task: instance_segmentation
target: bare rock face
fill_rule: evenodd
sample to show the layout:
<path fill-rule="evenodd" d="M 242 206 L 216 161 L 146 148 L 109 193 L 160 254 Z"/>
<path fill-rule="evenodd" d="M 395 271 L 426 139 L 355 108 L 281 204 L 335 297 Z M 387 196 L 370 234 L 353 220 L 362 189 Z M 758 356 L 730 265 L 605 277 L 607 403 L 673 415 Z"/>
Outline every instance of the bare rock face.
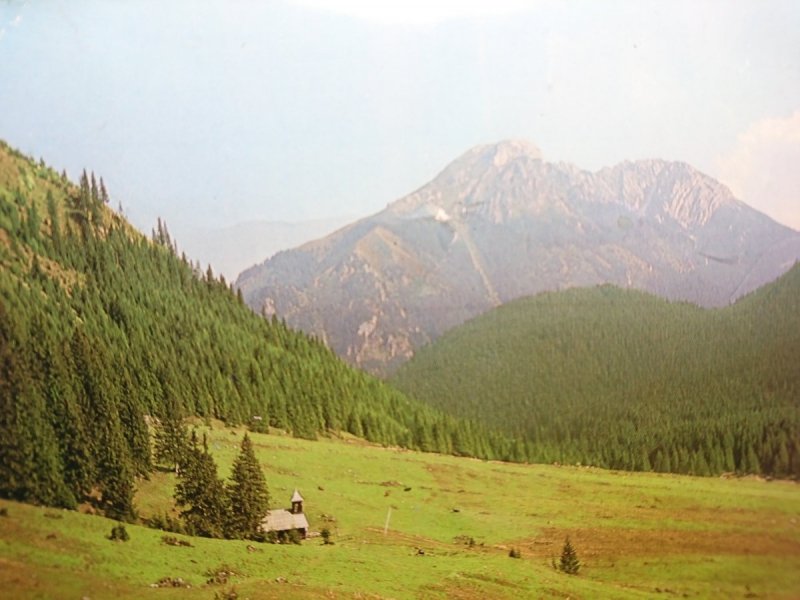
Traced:
<path fill-rule="evenodd" d="M 548 290 L 608 283 L 645 290 L 669 298 L 710 306 L 722 306 L 785 273 L 800 256 L 800 234 L 736 200 L 724 185 L 682 163 L 654 160 L 627 162 L 591 174 L 568 164 L 545 162 L 538 148 L 528 142 L 512 141 L 473 148 L 449 165 L 429 184 L 388 206 L 384 211 L 294 250 L 283 252 L 241 274 L 237 282 L 247 302 L 255 311 L 282 316 L 288 323 L 324 339 L 335 351 L 350 362 L 377 373 L 387 373 L 413 355 L 414 349 L 486 310 L 511 299 Z"/>

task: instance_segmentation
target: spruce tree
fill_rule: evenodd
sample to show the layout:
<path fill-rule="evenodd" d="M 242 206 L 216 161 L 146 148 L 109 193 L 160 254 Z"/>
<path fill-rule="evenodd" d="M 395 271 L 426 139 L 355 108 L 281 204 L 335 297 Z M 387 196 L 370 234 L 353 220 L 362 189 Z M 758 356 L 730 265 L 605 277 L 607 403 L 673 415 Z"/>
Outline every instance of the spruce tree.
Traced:
<path fill-rule="evenodd" d="M 250 438 L 246 433 L 241 444 L 240 452 L 234 463 L 230 483 L 228 487 L 231 509 L 229 524 L 229 536 L 239 538 L 253 538 L 258 535 L 261 523 L 269 508 L 269 497 L 266 483 L 259 463 L 256 458 Z"/>
<path fill-rule="evenodd" d="M 168 465 L 178 476 L 180 468 L 184 461 L 189 450 L 187 443 L 187 432 L 176 401 L 172 398 L 166 402 L 164 413 L 157 422 L 155 429 L 155 457 L 160 464 Z"/>
<path fill-rule="evenodd" d="M 568 536 L 567 535 L 558 566 L 559 570 L 567 574 L 576 575 L 580 568 L 580 563 Z"/>
<path fill-rule="evenodd" d="M 198 448 L 196 437 L 193 431 L 192 440 L 180 472 L 174 495 L 178 507 L 185 507 L 181 514 L 188 531 L 194 535 L 206 537 L 223 537 L 226 518 L 229 511 L 224 484 L 217 476 L 217 467 L 207 448 L 207 443 L 204 437 L 203 449 Z"/>
<path fill-rule="evenodd" d="M 45 381 L 45 394 L 49 407 L 51 421 L 60 450 L 64 473 L 64 480 L 76 500 L 82 500 L 90 491 L 96 477 L 96 458 L 93 453 L 91 440 L 87 430 L 86 419 L 81 410 L 79 397 L 82 391 L 76 383 L 76 377 L 66 342 L 47 353 L 43 361 Z"/>
<path fill-rule="evenodd" d="M 27 339 L 18 340 L 24 333 L 15 326 L 4 306 L 0 302 L 0 497 L 35 503 L 72 507 L 76 501 L 65 484 L 55 433 L 47 417 L 46 404 L 32 376 L 30 348 Z"/>

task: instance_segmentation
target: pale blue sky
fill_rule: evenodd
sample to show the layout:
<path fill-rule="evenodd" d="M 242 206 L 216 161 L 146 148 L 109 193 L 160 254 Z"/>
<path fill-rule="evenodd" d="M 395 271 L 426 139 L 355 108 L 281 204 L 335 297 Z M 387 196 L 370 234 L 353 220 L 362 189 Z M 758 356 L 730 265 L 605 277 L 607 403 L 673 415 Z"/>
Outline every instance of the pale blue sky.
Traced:
<path fill-rule="evenodd" d="M 716 1 L 436 2 L 372 3 L 355 0 L 297 0 L 293 2 L 40 0 L 0 2 L 0 138 L 75 177 L 84 166 L 103 176 L 115 202 L 121 201 L 136 226 L 148 231 L 160 214 L 178 237 L 194 229 L 257 219 L 292 221 L 346 214 L 367 215 L 419 187 L 470 146 L 510 138 L 526 138 L 539 145 L 547 160 L 563 160 L 591 170 L 626 159 L 657 158 L 684 160 L 728 183 L 747 202 L 800 229 L 800 3 L 794 1 Z"/>

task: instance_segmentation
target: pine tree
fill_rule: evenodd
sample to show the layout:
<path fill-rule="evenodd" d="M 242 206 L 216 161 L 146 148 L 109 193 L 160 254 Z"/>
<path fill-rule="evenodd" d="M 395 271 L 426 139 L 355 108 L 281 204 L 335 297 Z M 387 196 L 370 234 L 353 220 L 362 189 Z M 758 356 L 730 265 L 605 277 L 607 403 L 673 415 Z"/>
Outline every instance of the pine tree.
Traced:
<path fill-rule="evenodd" d="M 69 507 L 74 506 L 75 500 L 65 484 L 56 438 L 51 425 L 46 416 L 46 405 L 30 375 L 31 371 L 26 342 L 17 344 L 19 333 L 0 302 L 0 496 L 22 501 Z"/>
<path fill-rule="evenodd" d="M 252 442 L 246 433 L 241 444 L 240 452 L 234 463 L 228 490 L 231 508 L 231 514 L 229 522 L 229 536 L 239 538 L 252 538 L 258 535 L 261 523 L 269 508 L 269 496 L 264 476 L 253 449 Z"/>
<path fill-rule="evenodd" d="M 577 574 L 580 568 L 580 563 L 568 536 L 567 535 L 558 566 L 558 569 L 564 573 L 573 575 Z"/>
<path fill-rule="evenodd" d="M 133 470 L 138 475 L 146 477 L 152 469 L 150 439 L 149 431 L 140 406 L 136 401 L 136 391 L 127 371 L 120 376 L 122 393 L 119 408 L 120 422 L 129 448 Z"/>
<path fill-rule="evenodd" d="M 175 489 L 174 497 L 179 507 L 187 507 L 180 512 L 188 531 L 195 535 L 206 537 L 223 537 L 225 530 L 225 523 L 229 510 L 224 484 L 217 476 L 217 467 L 207 448 L 207 443 L 204 436 L 203 449 L 198 448 L 196 437 L 193 432 L 192 439 L 186 455 L 184 466 L 180 470 L 179 479 Z"/>
<path fill-rule="evenodd" d="M 79 401 L 77 396 L 74 370 L 69 367 L 70 353 L 66 351 L 65 345 L 58 345 L 51 348 L 47 347 L 41 360 L 42 367 L 44 392 L 53 429 L 59 448 L 65 483 L 71 491 L 75 499 L 82 500 L 90 491 L 95 478 L 96 471 L 95 458 L 92 454 L 91 442 L 86 431 L 86 420 L 80 409 Z"/>
<path fill-rule="evenodd" d="M 187 443 L 187 433 L 177 403 L 173 398 L 167 401 L 164 413 L 157 423 L 155 430 L 155 459 L 162 464 L 169 465 L 169 469 L 174 469 L 177 476 L 189 450 Z"/>
<path fill-rule="evenodd" d="M 58 206 L 51 190 L 48 189 L 46 199 L 47 211 L 50 223 L 50 236 L 52 241 L 53 249 L 58 253 L 60 253 L 62 249 L 62 229 Z"/>
<path fill-rule="evenodd" d="M 102 495 L 102 501 L 101 505 L 107 517 L 118 520 L 131 522 L 137 517 L 133 502 L 135 491 L 134 475 L 128 449 L 121 432 L 111 430 L 107 437 L 109 441 L 98 463 L 98 473 Z"/>
<path fill-rule="evenodd" d="M 100 201 L 104 204 L 109 204 L 110 200 L 107 190 L 102 177 L 100 177 L 99 184 L 99 189 Z"/>

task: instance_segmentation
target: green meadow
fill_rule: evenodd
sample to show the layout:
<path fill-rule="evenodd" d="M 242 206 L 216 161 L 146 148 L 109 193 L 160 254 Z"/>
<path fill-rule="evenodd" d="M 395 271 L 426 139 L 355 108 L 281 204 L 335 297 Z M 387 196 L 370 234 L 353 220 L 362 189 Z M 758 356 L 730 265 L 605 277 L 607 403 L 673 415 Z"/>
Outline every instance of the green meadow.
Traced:
<path fill-rule="evenodd" d="M 0 501 L 0 571 L 0 596 L 19 598 L 451 598 L 800 598 L 800 488 L 796 483 L 749 478 L 706 478 L 648 473 L 628 473 L 573 466 L 508 464 L 371 446 L 355 438 L 330 438 L 313 441 L 250 433 L 266 476 L 273 507 L 286 507 L 295 487 L 303 494 L 312 532 L 329 528 L 333 545 L 323 545 L 321 537 L 311 537 L 299 545 L 278 545 L 188 537 L 128 524 L 129 542 L 108 540 L 114 521 L 83 513 Z M 172 511 L 173 474 L 158 472 L 139 484 L 136 502 L 141 518 Z M 205 430 L 221 476 L 226 478 L 244 432 L 215 422 Z M 563 574 L 552 568 L 568 535 L 583 566 L 577 576 Z M 190 587 L 152 587 L 165 578 L 180 579 Z M 165 534 L 191 543 L 191 547 L 164 544 Z M 227 582 L 208 583 L 212 573 L 228 571 Z M 520 559 L 509 558 L 511 548 L 519 550 Z"/>

